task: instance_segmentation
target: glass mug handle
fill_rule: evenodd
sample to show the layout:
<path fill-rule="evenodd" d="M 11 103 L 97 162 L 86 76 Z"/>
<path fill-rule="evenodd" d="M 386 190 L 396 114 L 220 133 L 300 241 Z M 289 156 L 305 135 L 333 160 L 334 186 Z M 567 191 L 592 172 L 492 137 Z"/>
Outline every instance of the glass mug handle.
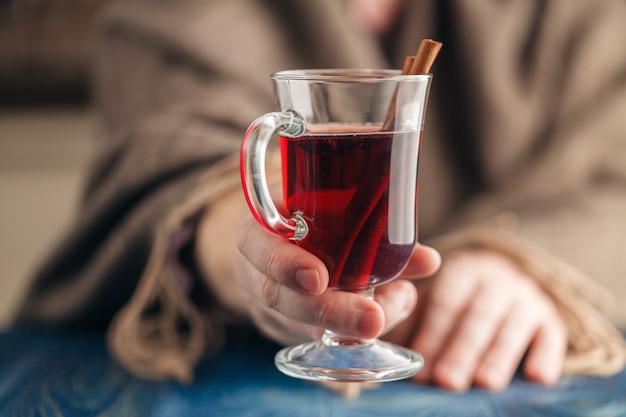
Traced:
<path fill-rule="evenodd" d="M 240 161 L 240 166 L 243 189 L 247 202 L 254 216 L 265 229 L 274 234 L 293 240 L 301 240 L 309 234 L 309 228 L 303 217 L 297 213 L 288 219 L 281 215 L 271 198 L 265 174 L 265 163 L 267 147 L 273 135 L 278 132 L 291 136 L 301 136 L 305 130 L 305 121 L 294 111 L 268 113 L 256 119 L 249 127 L 245 133 L 241 148 Z"/>

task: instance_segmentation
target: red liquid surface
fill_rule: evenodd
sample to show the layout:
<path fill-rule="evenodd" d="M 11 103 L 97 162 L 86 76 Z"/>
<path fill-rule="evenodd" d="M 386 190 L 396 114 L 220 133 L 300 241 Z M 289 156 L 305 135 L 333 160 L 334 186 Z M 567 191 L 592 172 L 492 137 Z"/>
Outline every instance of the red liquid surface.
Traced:
<path fill-rule="evenodd" d="M 416 240 L 416 219 L 417 161 L 421 137 L 420 132 L 366 132 L 349 134 L 323 133 L 294 138 L 280 137 L 282 155 L 284 204 L 289 214 L 300 213 L 308 222 L 310 229 L 309 236 L 296 243 L 317 256 L 326 264 L 330 274 L 330 287 L 350 291 L 366 289 L 396 277 L 406 265 Z"/>

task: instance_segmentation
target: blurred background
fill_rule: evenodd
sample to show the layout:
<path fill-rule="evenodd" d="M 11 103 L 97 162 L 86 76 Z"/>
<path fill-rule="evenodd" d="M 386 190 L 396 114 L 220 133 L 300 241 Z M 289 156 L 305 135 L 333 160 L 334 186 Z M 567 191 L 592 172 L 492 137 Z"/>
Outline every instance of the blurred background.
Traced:
<path fill-rule="evenodd" d="M 107 0 L 0 0 L 0 328 L 8 325 L 34 271 L 66 231 L 79 200 L 83 179 L 93 144 L 95 125 L 90 105 L 89 80 L 90 49 L 96 16 Z"/>

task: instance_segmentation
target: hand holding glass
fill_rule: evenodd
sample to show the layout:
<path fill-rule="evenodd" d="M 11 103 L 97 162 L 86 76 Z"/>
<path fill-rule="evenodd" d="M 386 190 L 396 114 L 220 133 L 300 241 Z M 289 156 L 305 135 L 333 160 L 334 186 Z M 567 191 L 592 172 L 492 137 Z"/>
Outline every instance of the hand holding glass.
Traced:
<path fill-rule="evenodd" d="M 329 270 L 329 290 L 355 292 L 371 298 L 375 287 L 398 276 L 409 260 L 417 239 L 417 170 L 424 116 L 431 75 L 404 75 L 392 70 L 299 70 L 278 72 L 271 76 L 280 111 L 264 115 L 252 123 L 243 140 L 241 154 L 242 183 L 249 206 L 256 219 L 270 232 L 285 237 L 320 258 Z M 359 381 L 388 381 L 406 378 L 418 372 L 424 363 L 421 355 L 408 349 L 375 339 L 361 339 L 343 336 L 326 330 L 321 340 L 283 349 L 276 355 L 275 363 L 282 372 L 295 377 L 314 380 Z M 279 135 L 283 180 L 283 205 L 280 210 L 272 202 L 264 172 L 266 149 L 274 133 Z"/>

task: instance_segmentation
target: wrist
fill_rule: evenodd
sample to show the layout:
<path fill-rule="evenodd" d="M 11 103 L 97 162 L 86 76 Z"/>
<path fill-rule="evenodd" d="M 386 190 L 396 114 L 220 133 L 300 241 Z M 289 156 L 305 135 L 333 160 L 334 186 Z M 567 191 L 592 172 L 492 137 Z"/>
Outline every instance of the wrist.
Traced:
<path fill-rule="evenodd" d="M 246 300 L 235 278 L 236 237 L 238 225 L 247 211 L 240 190 L 236 189 L 226 194 L 205 210 L 197 225 L 194 248 L 193 257 L 199 276 L 211 296 L 212 302 L 211 310 L 224 320 L 247 318 Z"/>

